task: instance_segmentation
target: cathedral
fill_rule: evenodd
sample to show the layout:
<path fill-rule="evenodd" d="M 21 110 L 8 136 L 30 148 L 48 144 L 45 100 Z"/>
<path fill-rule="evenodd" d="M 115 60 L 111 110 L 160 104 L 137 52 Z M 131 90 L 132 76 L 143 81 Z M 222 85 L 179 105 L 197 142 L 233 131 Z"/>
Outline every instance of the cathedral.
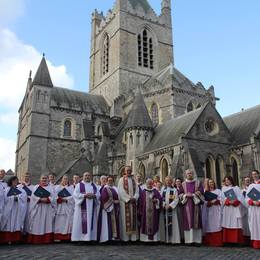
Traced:
<path fill-rule="evenodd" d="M 216 109 L 217 98 L 213 86 L 206 87 L 200 82 L 195 84 L 181 73 L 174 65 L 173 34 L 171 11 L 171 0 L 161 0 L 161 13 L 157 16 L 147 0 L 115 0 L 114 6 L 105 16 L 96 10 L 92 14 L 92 24 L 89 81 L 89 93 L 72 90 L 54 86 L 44 56 L 34 77 L 30 74 L 22 103 L 19 110 L 19 120 L 16 156 L 16 174 L 20 177 L 26 172 L 30 172 L 35 183 L 43 173 L 54 173 L 58 180 L 65 174 L 71 175 L 76 174 L 82 175 L 83 171 L 91 171 L 95 176 L 112 175 L 116 178 L 121 177 L 124 165 L 132 165 L 134 174 L 139 173 L 144 177 L 159 175 L 162 179 L 166 176 L 183 177 L 184 170 L 188 168 L 194 169 L 199 178 L 212 177 L 220 187 L 224 175 L 228 174 L 233 176 L 236 182 L 241 184 L 241 179 L 254 169 L 260 170 L 260 105 L 223 118 Z"/>

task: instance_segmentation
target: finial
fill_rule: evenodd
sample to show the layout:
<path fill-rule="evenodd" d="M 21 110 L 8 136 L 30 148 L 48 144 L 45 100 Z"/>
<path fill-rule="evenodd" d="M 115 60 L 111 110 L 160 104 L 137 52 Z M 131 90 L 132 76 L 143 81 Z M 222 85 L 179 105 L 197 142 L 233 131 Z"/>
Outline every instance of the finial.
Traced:
<path fill-rule="evenodd" d="M 32 75 L 32 70 L 30 70 L 29 75 L 30 80 Z"/>
<path fill-rule="evenodd" d="M 45 53 L 43 53 L 43 58 L 45 58 Z"/>

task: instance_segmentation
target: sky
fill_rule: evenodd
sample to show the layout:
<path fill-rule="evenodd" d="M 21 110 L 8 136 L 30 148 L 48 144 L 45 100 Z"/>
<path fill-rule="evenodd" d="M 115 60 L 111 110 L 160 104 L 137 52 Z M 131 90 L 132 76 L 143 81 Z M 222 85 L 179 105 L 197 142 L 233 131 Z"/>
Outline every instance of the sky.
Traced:
<path fill-rule="evenodd" d="M 91 14 L 95 8 L 106 13 L 108 9 L 113 7 L 114 0 L 0 0 L 0 158 L 0 168 L 14 169 L 18 114 L 18 110 L 25 92 L 29 71 L 32 70 L 34 75 L 40 62 L 42 53 L 45 53 L 53 82 L 57 86 L 76 89 L 82 91 L 88 91 Z M 222 117 L 259 104 L 260 103 L 260 0 L 172 0 L 173 32 L 175 66 L 185 75 L 195 83 L 199 81 L 208 89 L 212 84 L 215 88 L 216 96 L 220 98 L 216 106 Z M 156 13 L 160 14 L 160 0 L 148 0 Z"/>

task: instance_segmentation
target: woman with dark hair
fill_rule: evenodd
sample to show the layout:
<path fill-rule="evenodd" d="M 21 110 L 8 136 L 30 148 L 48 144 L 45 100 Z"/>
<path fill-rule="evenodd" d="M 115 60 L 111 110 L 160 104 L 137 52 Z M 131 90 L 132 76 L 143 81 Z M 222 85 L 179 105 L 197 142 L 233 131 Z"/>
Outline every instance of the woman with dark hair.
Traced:
<path fill-rule="evenodd" d="M 233 178 L 230 176 L 225 176 L 224 181 L 224 185 L 222 189 L 223 211 L 222 221 L 223 235 L 223 243 L 229 243 L 244 244 L 243 230 L 242 217 L 242 208 L 245 201 L 241 191 L 239 187 L 235 186 Z"/>
<path fill-rule="evenodd" d="M 251 174 L 251 177 L 253 181 L 254 182 L 252 183 L 259 184 L 260 180 L 260 172 L 257 170 L 253 170 Z"/>
<path fill-rule="evenodd" d="M 203 226 L 204 236 L 203 241 L 205 245 L 209 246 L 218 247 L 223 246 L 222 235 L 222 229 L 221 222 L 222 218 L 221 205 L 222 199 L 221 194 L 221 190 L 217 189 L 214 180 L 210 179 L 205 179 L 204 189 L 205 189 L 204 195 L 205 199 L 205 202 L 203 206 Z"/>
<path fill-rule="evenodd" d="M 8 180 L 8 186 L 5 190 L 5 197 L 4 210 L 2 219 L 1 224 L 1 241 L 4 243 L 8 243 L 10 244 L 14 242 L 18 242 L 22 241 L 22 235 L 24 224 L 25 217 L 27 206 L 27 196 L 25 191 L 21 188 L 17 187 L 18 183 L 18 179 L 15 175 Z"/>

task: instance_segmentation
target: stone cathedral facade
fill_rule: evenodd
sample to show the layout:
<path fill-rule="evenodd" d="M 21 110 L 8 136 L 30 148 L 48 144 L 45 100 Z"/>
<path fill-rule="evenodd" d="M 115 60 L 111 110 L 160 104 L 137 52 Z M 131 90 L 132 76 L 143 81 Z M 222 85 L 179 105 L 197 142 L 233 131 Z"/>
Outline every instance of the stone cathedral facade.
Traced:
<path fill-rule="evenodd" d="M 174 65 L 173 34 L 171 11 L 171 0 L 161 0 L 161 15 L 156 14 L 147 0 L 116 0 L 112 9 L 104 16 L 102 12 L 93 11 L 92 19 L 89 93 L 66 89 L 54 86 L 44 56 L 34 77 L 29 77 L 24 98 L 19 110 L 19 124 L 16 157 L 16 173 L 19 177 L 28 170 L 33 176 L 33 181 L 37 181 L 40 174 L 50 172 L 55 173 L 59 179 L 65 174 L 81 174 L 86 170 L 91 171 L 96 175 L 113 175 L 120 178 L 124 165 L 132 165 L 134 173 L 141 173 L 143 177 L 158 175 L 163 178 L 167 175 L 182 177 L 185 169 L 190 168 L 194 169 L 199 177 L 212 177 L 220 185 L 224 174 L 231 174 L 241 184 L 241 178 L 254 169 L 260 169 L 260 105 L 222 119 L 215 106 L 217 101 L 213 86 L 206 88 L 199 82 L 195 84 L 182 74 Z"/>

